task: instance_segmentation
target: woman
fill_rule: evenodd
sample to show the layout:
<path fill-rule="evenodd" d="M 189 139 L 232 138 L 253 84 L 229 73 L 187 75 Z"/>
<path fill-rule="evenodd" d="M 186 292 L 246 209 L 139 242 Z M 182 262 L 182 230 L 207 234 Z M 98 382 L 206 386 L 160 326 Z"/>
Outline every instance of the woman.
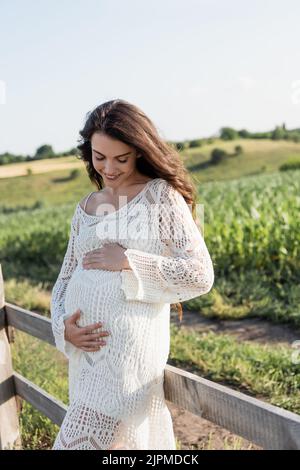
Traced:
<path fill-rule="evenodd" d="M 195 222 L 195 190 L 176 150 L 161 139 L 149 118 L 137 107 L 123 100 L 112 100 L 101 105 L 89 113 L 80 135 L 82 140 L 78 147 L 90 178 L 97 188 L 77 204 L 72 220 L 70 238 L 60 272 L 52 291 L 51 304 L 52 327 L 56 345 L 69 359 L 69 392 L 70 404 L 52 449 L 176 449 L 171 417 L 164 398 L 164 370 L 169 354 L 170 305 L 202 295 L 210 291 L 214 281 L 213 265 L 205 243 Z"/>

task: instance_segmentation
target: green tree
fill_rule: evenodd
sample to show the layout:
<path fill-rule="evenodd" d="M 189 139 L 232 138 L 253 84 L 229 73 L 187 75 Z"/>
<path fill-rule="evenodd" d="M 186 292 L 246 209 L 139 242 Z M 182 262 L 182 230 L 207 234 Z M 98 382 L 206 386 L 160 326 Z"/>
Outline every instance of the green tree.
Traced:
<path fill-rule="evenodd" d="M 46 145 L 43 145 L 38 148 L 37 149 L 34 158 L 37 159 L 41 159 L 53 157 L 55 154 L 53 150 L 51 145 L 50 145 L 44 144 Z"/>
<path fill-rule="evenodd" d="M 237 145 L 236 147 L 235 145 L 235 155 L 237 155 L 237 156 L 242 154 L 243 152 L 243 147 L 241 145 Z"/>
<path fill-rule="evenodd" d="M 276 127 L 272 133 L 271 138 L 274 140 L 278 140 L 285 139 L 287 135 L 287 134 L 286 130 L 283 127 L 277 126 Z"/>
<path fill-rule="evenodd" d="M 251 137 L 251 133 L 245 129 L 240 129 L 242 130 L 238 131 L 238 135 L 243 138 L 249 138 Z"/>
<path fill-rule="evenodd" d="M 70 174 L 70 179 L 75 179 L 79 177 L 80 173 L 79 169 L 73 169 Z"/>
<path fill-rule="evenodd" d="M 202 139 L 193 139 L 195 140 L 191 140 L 189 144 L 190 148 L 193 148 L 202 146 Z"/>
<path fill-rule="evenodd" d="M 239 136 L 238 132 L 234 129 L 229 127 L 222 127 L 220 133 L 220 138 L 224 140 L 233 140 L 238 138 Z"/>
<path fill-rule="evenodd" d="M 225 150 L 217 148 L 214 148 L 212 152 L 211 153 L 211 158 L 210 160 L 211 164 L 215 165 L 220 163 L 222 161 L 227 157 L 227 154 Z"/>

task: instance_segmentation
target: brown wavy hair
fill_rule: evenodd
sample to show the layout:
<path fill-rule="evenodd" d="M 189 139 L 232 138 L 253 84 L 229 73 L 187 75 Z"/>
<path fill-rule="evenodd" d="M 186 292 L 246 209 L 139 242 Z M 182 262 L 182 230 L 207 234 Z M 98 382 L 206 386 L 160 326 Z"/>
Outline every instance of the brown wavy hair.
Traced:
<path fill-rule="evenodd" d="M 182 159 L 175 145 L 165 141 L 160 137 L 154 124 L 144 112 L 135 105 L 121 99 L 115 99 L 103 103 L 87 113 L 83 129 L 79 131 L 80 136 L 78 148 L 80 153 L 79 158 L 84 161 L 91 182 L 100 190 L 104 187 L 103 179 L 95 169 L 92 162 L 91 138 L 94 132 L 100 131 L 133 147 L 142 156 L 136 160 L 136 167 L 139 172 L 152 178 L 162 178 L 168 181 L 174 188 L 180 192 L 192 209 L 192 216 L 196 221 L 196 198 L 197 190 L 183 163 Z M 181 303 L 174 303 L 170 307 L 177 307 L 180 323 L 182 320 L 182 308 Z"/>

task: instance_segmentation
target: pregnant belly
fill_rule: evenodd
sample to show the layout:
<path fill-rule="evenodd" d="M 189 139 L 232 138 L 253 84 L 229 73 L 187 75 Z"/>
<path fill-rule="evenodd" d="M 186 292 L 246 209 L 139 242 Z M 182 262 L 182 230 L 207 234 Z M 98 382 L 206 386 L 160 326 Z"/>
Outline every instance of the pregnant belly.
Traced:
<path fill-rule="evenodd" d="M 86 326 L 101 321 L 106 322 L 111 316 L 111 312 L 120 305 L 122 298 L 122 292 L 120 286 L 121 279 L 119 271 L 91 270 L 82 269 L 79 265 L 75 270 L 68 284 L 65 299 L 65 317 L 72 315 L 77 309 L 81 309 L 81 316 L 77 323 L 80 326 Z"/>
<path fill-rule="evenodd" d="M 121 278 L 120 271 L 85 270 L 78 266 L 68 284 L 65 300 L 65 308 L 66 316 L 71 315 L 80 307 L 81 316 L 77 322 L 78 326 L 87 326 L 101 321 L 103 326 L 93 332 L 107 331 L 111 334 L 105 338 L 107 344 L 96 352 L 83 352 L 84 359 L 93 369 L 95 365 L 102 368 L 101 375 L 112 377 L 123 382 L 127 376 L 137 375 L 142 382 L 151 380 L 160 373 L 166 362 L 169 349 L 169 308 L 167 304 L 159 310 L 155 304 L 131 301 L 127 301 L 121 288 Z"/>
<path fill-rule="evenodd" d="M 109 346 L 123 349 L 122 353 L 128 355 L 136 353 L 136 346 L 140 344 L 141 337 L 145 337 L 145 333 L 150 331 L 149 323 L 151 318 L 150 313 L 142 316 L 138 313 L 147 305 L 136 302 L 131 302 L 127 301 L 121 288 L 121 280 L 120 271 L 90 270 L 85 270 L 81 267 L 77 267 L 68 283 L 65 300 L 65 317 L 72 315 L 77 309 L 81 309 L 81 315 L 76 324 L 81 327 L 89 326 L 98 322 L 102 322 L 102 327 L 93 330 L 93 332 L 107 331 L 111 334 L 105 338 L 107 344 L 101 351 L 109 351 Z M 93 352 L 91 356 L 96 356 L 97 352 Z M 118 361 L 124 359 L 120 357 Z"/>

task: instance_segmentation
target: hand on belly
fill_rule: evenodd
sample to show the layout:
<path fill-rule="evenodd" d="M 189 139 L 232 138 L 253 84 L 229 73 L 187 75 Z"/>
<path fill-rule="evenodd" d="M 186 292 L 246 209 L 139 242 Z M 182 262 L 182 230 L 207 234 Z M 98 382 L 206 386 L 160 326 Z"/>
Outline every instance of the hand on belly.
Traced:
<path fill-rule="evenodd" d="M 84 269 L 102 269 L 112 271 L 120 271 L 123 269 L 130 269 L 126 255 L 123 253 L 127 250 L 118 243 L 107 243 L 100 248 L 91 251 L 87 253 L 83 256 L 82 265 Z"/>
<path fill-rule="evenodd" d="M 110 335 L 110 333 L 106 331 L 95 333 L 92 331 L 103 326 L 101 322 L 82 327 L 79 327 L 76 322 L 80 317 L 81 314 L 80 309 L 77 309 L 71 316 L 64 320 L 65 326 L 65 339 L 71 343 L 78 348 L 82 349 L 84 351 L 90 352 L 97 351 L 107 343 L 100 338 Z"/>

